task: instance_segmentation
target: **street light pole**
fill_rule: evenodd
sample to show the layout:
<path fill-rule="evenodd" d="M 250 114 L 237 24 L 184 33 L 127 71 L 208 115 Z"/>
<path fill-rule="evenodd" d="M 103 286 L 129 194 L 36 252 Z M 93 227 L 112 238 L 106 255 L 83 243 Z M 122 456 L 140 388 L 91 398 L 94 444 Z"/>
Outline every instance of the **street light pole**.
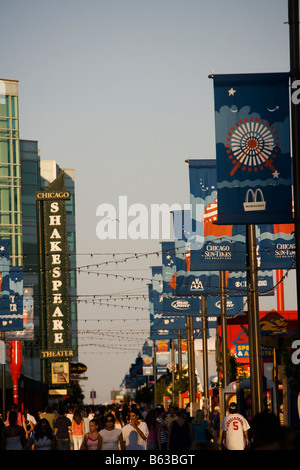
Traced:
<path fill-rule="evenodd" d="M 292 145 L 293 179 L 294 205 L 295 242 L 296 248 L 296 272 L 298 323 L 298 331 L 300 328 L 300 247 L 300 165 L 300 138 L 299 134 L 300 124 L 300 104 L 291 99 L 291 123 Z M 298 0 L 288 0 L 288 12 L 290 51 L 290 67 L 291 89 L 300 85 L 300 71 L 299 48 L 299 4 Z"/>

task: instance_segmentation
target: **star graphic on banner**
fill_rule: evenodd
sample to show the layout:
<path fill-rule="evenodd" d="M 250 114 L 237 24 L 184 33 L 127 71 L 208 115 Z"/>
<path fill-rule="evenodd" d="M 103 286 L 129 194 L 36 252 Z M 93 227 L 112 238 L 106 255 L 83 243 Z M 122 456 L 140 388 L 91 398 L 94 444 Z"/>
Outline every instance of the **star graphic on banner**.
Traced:
<path fill-rule="evenodd" d="M 5 247 L 4 246 L 0 246 L 0 251 L 5 251 Z"/>
<path fill-rule="evenodd" d="M 275 178 L 278 179 L 280 173 L 276 170 L 274 170 L 276 171 L 272 173 L 274 180 Z"/>
<path fill-rule="evenodd" d="M 229 96 L 234 96 L 235 92 L 236 94 L 236 89 L 235 91 L 232 87 L 229 91 L 228 89 L 228 92 Z"/>

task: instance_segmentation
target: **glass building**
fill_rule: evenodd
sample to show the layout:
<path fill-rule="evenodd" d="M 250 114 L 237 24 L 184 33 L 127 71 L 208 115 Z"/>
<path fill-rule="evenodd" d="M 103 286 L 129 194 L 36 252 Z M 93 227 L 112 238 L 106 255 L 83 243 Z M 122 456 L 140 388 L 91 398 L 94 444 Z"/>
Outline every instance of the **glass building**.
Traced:
<path fill-rule="evenodd" d="M 21 182 L 19 124 L 18 87 L 18 81 L 14 80 L 0 79 L 0 238 L 5 239 L 10 239 L 11 243 L 11 266 L 22 266 L 22 225 L 21 216 L 22 212 L 21 203 Z"/>

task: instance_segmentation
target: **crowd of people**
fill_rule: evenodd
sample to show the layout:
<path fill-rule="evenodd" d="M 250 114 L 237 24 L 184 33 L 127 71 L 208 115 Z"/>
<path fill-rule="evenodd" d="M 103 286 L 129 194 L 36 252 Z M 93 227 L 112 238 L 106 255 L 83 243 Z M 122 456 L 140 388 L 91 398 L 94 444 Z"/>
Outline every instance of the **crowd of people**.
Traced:
<path fill-rule="evenodd" d="M 145 404 L 141 406 L 135 403 L 129 405 L 114 405 L 70 408 L 57 410 L 49 407 L 39 412 L 36 418 L 27 410 L 22 414 L 14 404 L 8 413 L 5 421 L 1 418 L 1 450 L 139 450 L 179 452 L 205 450 L 242 450 L 247 449 L 286 450 L 298 450 L 298 434 L 283 426 L 274 414 L 265 412 L 258 414 L 250 425 L 246 418 L 238 412 L 237 403 L 231 403 L 221 423 L 220 416 L 220 408 L 215 406 L 209 416 L 205 416 L 204 410 L 198 409 L 194 416 L 190 416 L 189 409 L 177 409 L 171 405 L 166 411 L 162 405 L 154 409 Z"/>

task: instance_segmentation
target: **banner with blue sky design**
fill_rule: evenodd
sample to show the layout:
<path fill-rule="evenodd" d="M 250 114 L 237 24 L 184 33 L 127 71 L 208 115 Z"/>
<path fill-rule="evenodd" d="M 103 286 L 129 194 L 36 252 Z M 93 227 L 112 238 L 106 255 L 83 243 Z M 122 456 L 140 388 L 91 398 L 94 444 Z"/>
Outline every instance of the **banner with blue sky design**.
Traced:
<path fill-rule="evenodd" d="M 190 204 L 191 204 L 192 228 L 192 232 L 189 236 L 189 241 L 191 252 L 190 267 L 191 271 L 209 271 L 232 270 L 242 270 L 246 268 L 246 227 L 234 225 L 219 225 L 218 210 L 220 196 L 217 187 L 217 162 L 213 159 L 202 160 L 189 160 Z"/>
<path fill-rule="evenodd" d="M 264 73 L 258 74 L 214 75 L 215 126 L 217 170 L 218 210 L 218 223 L 223 224 L 255 224 L 292 223 L 292 197 L 291 184 L 292 165 L 290 151 L 289 88 L 289 73 Z"/>
<path fill-rule="evenodd" d="M 295 228 L 294 224 L 273 224 L 271 225 L 258 225 L 256 228 L 257 235 L 258 257 L 259 265 L 261 269 L 296 269 L 295 254 L 296 247 L 295 236 Z"/>

